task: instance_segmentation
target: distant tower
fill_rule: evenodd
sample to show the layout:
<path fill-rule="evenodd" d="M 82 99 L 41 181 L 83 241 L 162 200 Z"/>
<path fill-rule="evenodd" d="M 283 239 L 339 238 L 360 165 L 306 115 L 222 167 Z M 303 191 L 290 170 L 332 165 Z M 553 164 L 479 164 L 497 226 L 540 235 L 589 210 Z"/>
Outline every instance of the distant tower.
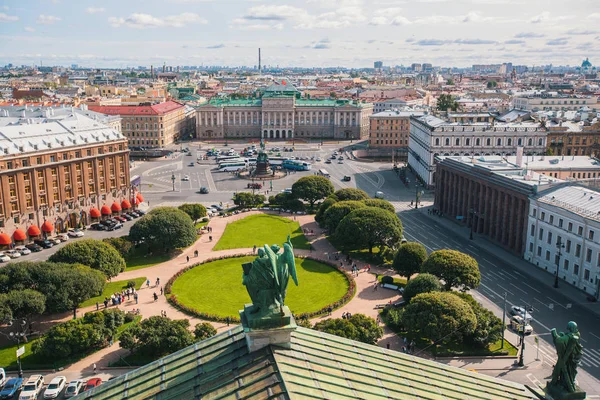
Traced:
<path fill-rule="evenodd" d="M 261 58 L 261 50 L 262 49 L 258 48 L 258 66 L 259 74 L 262 75 L 262 71 Z"/>
<path fill-rule="evenodd" d="M 151 65 L 151 69 L 150 70 L 151 74 L 149 75 L 151 75 L 151 79 L 154 79 L 154 72 L 153 65 Z"/>
<path fill-rule="evenodd" d="M 164 62 L 162 72 L 165 73 L 166 71 L 166 62 Z"/>

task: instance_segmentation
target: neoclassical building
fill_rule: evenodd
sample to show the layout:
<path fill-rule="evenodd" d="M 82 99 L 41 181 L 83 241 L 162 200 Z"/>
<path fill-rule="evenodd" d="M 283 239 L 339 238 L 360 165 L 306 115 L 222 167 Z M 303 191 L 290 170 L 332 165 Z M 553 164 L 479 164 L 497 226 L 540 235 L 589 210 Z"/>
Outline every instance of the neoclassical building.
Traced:
<path fill-rule="evenodd" d="M 373 110 L 372 104 L 349 100 L 323 99 L 309 99 L 301 98 L 299 93 L 293 86 L 284 84 L 273 84 L 262 92 L 257 92 L 256 97 L 248 99 L 237 99 L 231 98 L 215 99 L 197 108 L 197 137 L 202 139 L 251 138 L 279 139 L 308 138 L 362 139 L 368 137 L 369 127 L 369 117 Z"/>

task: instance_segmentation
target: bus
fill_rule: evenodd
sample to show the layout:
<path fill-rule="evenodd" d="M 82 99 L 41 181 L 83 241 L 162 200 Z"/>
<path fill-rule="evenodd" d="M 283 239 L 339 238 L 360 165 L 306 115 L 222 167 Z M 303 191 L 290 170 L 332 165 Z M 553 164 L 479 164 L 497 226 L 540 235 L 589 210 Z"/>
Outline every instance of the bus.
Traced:
<path fill-rule="evenodd" d="M 318 175 L 323 176 L 327 178 L 330 178 L 330 174 L 325 169 L 321 169 L 318 171 Z"/>
<path fill-rule="evenodd" d="M 232 160 L 240 158 L 240 156 L 238 155 L 226 155 L 224 156 L 217 156 L 216 160 L 218 164 L 228 160 Z"/>
<path fill-rule="evenodd" d="M 242 170 L 247 168 L 247 164 L 246 163 L 242 161 L 242 162 L 229 163 L 223 164 L 220 165 L 218 170 L 221 172 L 232 172 Z"/>
<path fill-rule="evenodd" d="M 279 166 L 277 165 L 281 166 L 282 165 L 284 160 L 286 160 L 285 158 L 277 157 L 269 157 L 269 163 L 270 165 Z"/>
<path fill-rule="evenodd" d="M 311 169 L 311 165 L 310 163 L 298 160 L 284 160 L 282 164 L 282 167 L 287 169 L 303 171 L 307 171 Z"/>

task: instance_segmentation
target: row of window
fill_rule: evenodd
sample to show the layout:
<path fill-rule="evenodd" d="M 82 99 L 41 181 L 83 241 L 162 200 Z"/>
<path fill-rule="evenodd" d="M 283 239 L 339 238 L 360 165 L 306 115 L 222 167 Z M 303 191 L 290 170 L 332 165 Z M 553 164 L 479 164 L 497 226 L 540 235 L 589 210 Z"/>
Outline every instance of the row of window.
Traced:
<path fill-rule="evenodd" d="M 49 162 L 55 162 L 59 160 L 68 160 L 70 153 L 64 152 L 63 154 L 49 155 Z M 44 165 L 47 161 L 43 159 L 43 157 L 39 156 L 35 158 L 35 165 Z M 123 150 L 123 144 L 119 144 L 117 147 L 109 146 L 108 150 L 110 154 L 118 148 L 119 152 Z M 26 167 L 30 166 L 29 159 L 25 158 L 26 159 L 21 159 L 19 163 L 22 167 Z M 17 166 L 14 161 L 6 161 L 6 168 L 10 170 Z M 89 157 L 93 155 L 92 149 L 86 149 L 86 156 Z M 74 158 L 81 158 L 81 152 L 77 150 L 74 154 Z M 104 154 L 104 149 L 101 147 L 96 150 L 98 150 L 97 154 Z"/>
<path fill-rule="evenodd" d="M 554 225 L 555 218 L 553 214 L 548 214 L 548 221 L 546 221 L 546 212 L 541 211 L 539 219 L 541 221 L 549 223 L 550 225 Z M 595 234 L 594 230 L 588 229 L 587 236 L 588 240 L 594 240 Z M 579 225 L 577 227 L 577 236 L 583 236 L 584 232 L 583 231 L 583 226 Z M 574 225 L 572 221 L 567 224 L 567 232 L 573 232 Z M 557 226 L 562 229 L 563 229 L 564 222 L 562 218 L 557 218 L 558 222 Z M 535 219 L 537 215 L 537 209 L 533 207 L 532 216 Z"/>
<path fill-rule="evenodd" d="M 590 269 L 584 269 L 583 279 L 590 282 L 593 282 L 593 278 L 590 277 Z M 563 259 L 563 269 L 568 272 L 569 271 L 570 261 L 569 259 Z M 573 267 L 573 275 L 579 275 L 580 266 L 574 262 Z M 586 262 L 591 262 L 592 254 L 592 250 L 588 248 L 588 255 L 586 258 Z M 550 262 L 551 256 L 551 252 L 547 250 L 545 253 L 545 260 Z M 537 256 L 542 258 L 542 247 L 538 245 L 537 250 Z M 533 250 L 533 244 L 531 241 L 529 244 L 529 250 L 532 254 Z M 556 264 L 559 262 L 558 255 L 556 255 L 554 263 Z M 600 258 L 598 264 L 600 266 Z M 599 253 L 599 259 L 600 255 Z"/>
<path fill-rule="evenodd" d="M 408 145 L 408 140 L 402 140 L 394 139 L 396 140 L 386 139 L 376 139 L 375 142 L 375 144 L 386 144 L 392 145 L 390 144 L 401 145 Z"/>
<path fill-rule="evenodd" d="M 464 138 L 464 146 L 471 146 L 471 138 Z M 496 138 L 496 146 L 503 146 L 503 138 Z M 506 146 L 513 146 L 513 138 L 506 138 Z M 454 143 L 455 146 L 461 146 L 461 138 L 455 138 Z M 518 138 L 516 142 L 516 146 L 523 146 L 523 138 Z M 492 146 L 492 138 L 488 138 L 485 140 L 486 146 Z M 532 138 L 527 139 L 527 146 L 533 146 L 534 142 Z M 481 146 L 481 139 L 476 137 L 475 142 L 475 146 Z M 444 142 L 446 146 L 450 146 L 451 142 L 450 138 L 445 138 Z M 440 147 L 440 138 L 435 138 L 435 145 Z M 543 138 L 538 138 L 538 146 L 543 146 Z"/>

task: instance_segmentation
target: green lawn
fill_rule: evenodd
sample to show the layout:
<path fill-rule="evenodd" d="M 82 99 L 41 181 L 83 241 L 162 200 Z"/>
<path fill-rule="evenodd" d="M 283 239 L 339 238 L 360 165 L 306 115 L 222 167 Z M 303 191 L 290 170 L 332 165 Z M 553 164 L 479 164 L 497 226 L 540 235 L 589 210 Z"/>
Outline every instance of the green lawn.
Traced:
<path fill-rule="evenodd" d="M 242 283 L 242 263 L 251 262 L 255 257 L 249 256 L 219 260 L 198 266 L 186 272 L 175 281 L 172 287 L 172 294 L 176 295 L 179 302 L 202 312 L 217 315 L 222 317 L 233 316 L 238 317 L 238 311 L 243 309 L 243 305 L 251 302 L 246 290 Z M 311 260 L 295 258 L 299 284 L 298 288 L 290 279 L 287 293 L 286 304 L 294 314 L 317 311 L 328 305 L 340 299 L 346 294 L 348 287 L 348 282 L 343 274 L 330 266 Z"/>
<path fill-rule="evenodd" d="M 200 229 L 208 224 L 210 221 L 203 222 L 201 221 L 197 223 L 196 222 L 195 227 L 196 229 Z"/>
<path fill-rule="evenodd" d="M 243 219 L 228 224 L 223 235 L 213 250 L 220 250 L 240 248 L 250 248 L 254 246 L 261 247 L 265 244 L 271 245 L 276 244 L 281 246 L 289 234 L 294 248 L 303 249 L 310 249 L 309 244 L 304 235 L 298 223 L 299 222 L 273 215 L 261 214 L 249 216 Z"/>
<path fill-rule="evenodd" d="M 107 282 L 101 295 L 93 298 L 91 298 L 81 304 L 79 308 L 82 308 L 93 305 L 97 302 L 101 303 L 101 307 L 104 307 L 102 303 L 106 297 L 110 297 L 113 293 L 122 291 L 127 288 L 127 283 L 130 281 L 128 280 L 119 281 Z M 147 278 L 143 277 L 131 279 L 136 282 L 136 290 L 140 288 Z"/>
<path fill-rule="evenodd" d="M 406 286 L 407 282 L 407 279 L 405 278 L 401 278 L 395 277 L 393 278 L 394 282 L 393 284 L 397 286 L 402 287 Z M 379 275 L 378 279 L 379 283 L 385 275 Z"/>
<path fill-rule="evenodd" d="M 125 257 L 126 265 L 126 271 L 130 271 L 145 268 L 150 267 L 163 262 L 168 261 L 171 257 L 171 255 L 160 252 L 157 254 L 148 254 L 148 250 L 146 245 L 141 245 L 136 248 L 132 248 L 128 255 Z"/>

